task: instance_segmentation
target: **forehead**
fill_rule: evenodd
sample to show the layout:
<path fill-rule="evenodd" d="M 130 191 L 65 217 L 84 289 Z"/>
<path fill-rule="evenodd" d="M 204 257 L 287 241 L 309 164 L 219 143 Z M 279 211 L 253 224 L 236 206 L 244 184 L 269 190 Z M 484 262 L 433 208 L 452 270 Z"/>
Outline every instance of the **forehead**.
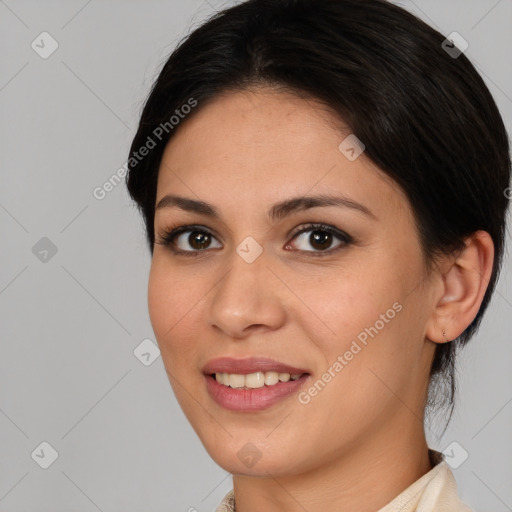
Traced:
<path fill-rule="evenodd" d="M 338 191 L 358 201 L 374 203 L 374 210 L 407 207 L 405 196 L 396 184 L 373 164 L 363 153 L 353 161 L 338 147 L 351 133 L 349 128 L 324 105 L 312 99 L 302 99 L 290 93 L 273 91 L 267 87 L 224 94 L 203 106 L 199 104 L 192 117 L 184 120 L 166 147 L 161 163 L 158 180 L 157 201 L 164 195 L 172 192 L 246 209 L 251 205 L 276 202 L 290 196 L 311 193 L 330 193 Z"/>
<path fill-rule="evenodd" d="M 289 167 L 298 162 L 304 163 L 300 167 L 312 167 L 311 162 L 318 162 L 317 153 L 327 149 L 336 149 L 342 134 L 334 130 L 332 126 L 337 119 L 325 107 L 313 100 L 302 99 L 289 93 L 277 92 L 268 87 L 225 93 L 202 107 L 200 103 L 190 119 L 184 121 L 168 144 L 164 156 L 164 160 L 171 158 L 175 165 L 182 162 L 188 165 L 209 169 L 214 166 L 220 173 L 219 162 L 223 161 L 230 164 L 237 165 L 242 169 L 273 172 L 268 164 L 277 164 L 281 167 Z"/>

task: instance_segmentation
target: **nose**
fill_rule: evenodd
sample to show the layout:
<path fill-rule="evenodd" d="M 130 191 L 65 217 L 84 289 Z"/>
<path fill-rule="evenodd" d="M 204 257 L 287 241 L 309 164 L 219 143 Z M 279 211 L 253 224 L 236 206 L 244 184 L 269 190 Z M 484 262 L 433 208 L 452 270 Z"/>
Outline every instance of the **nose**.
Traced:
<path fill-rule="evenodd" d="M 272 331 L 281 327 L 286 319 L 286 312 L 282 286 L 270 269 L 264 251 L 256 260 L 250 263 L 246 261 L 235 252 L 230 259 L 228 269 L 224 268 L 224 274 L 210 295 L 207 310 L 208 322 L 210 326 L 219 330 L 231 339 L 241 339 L 245 338 L 255 331 Z"/>

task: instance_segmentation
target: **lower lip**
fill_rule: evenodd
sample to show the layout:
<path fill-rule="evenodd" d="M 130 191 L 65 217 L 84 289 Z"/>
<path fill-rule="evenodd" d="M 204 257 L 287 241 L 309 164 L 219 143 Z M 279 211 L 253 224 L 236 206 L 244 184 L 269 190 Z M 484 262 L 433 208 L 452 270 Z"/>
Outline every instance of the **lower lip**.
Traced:
<path fill-rule="evenodd" d="M 275 385 L 262 387 L 253 389 L 245 388 L 232 388 L 218 383 L 215 378 L 210 375 L 205 376 L 209 394 L 218 405 L 230 410 L 242 412 L 258 411 L 266 409 L 295 393 L 303 385 L 310 375 L 306 374 L 296 380 L 291 380 L 287 382 L 279 382 Z"/>

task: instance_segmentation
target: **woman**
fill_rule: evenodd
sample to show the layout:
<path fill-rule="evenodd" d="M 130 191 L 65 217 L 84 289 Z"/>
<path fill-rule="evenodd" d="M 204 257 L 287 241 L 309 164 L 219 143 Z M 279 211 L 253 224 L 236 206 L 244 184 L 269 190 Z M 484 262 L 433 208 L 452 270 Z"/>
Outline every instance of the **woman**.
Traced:
<path fill-rule="evenodd" d="M 502 258 L 510 171 L 509 144 L 504 124 L 489 91 L 461 48 L 403 9 L 382 0 L 249 0 L 219 13 L 188 36 L 169 57 L 148 98 L 131 149 L 127 186 L 144 217 L 152 259 L 148 295 L 150 317 L 172 388 L 186 416 L 212 458 L 233 475 L 233 488 L 217 510 L 379 511 L 468 511 L 457 495 L 454 477 L 442 454 L 428 447 L 423 420 L 427 406 L 454 405 L 454 351 L 472 338 L 493 293 Z"/>

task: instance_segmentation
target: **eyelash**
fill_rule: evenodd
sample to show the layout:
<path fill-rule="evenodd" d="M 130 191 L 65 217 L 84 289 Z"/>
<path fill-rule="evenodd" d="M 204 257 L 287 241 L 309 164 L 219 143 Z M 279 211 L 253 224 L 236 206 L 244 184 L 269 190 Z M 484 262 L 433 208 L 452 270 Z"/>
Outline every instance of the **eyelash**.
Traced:
<path fill-rule="evenodd" d="M 311 251 L 297 250 L 303 252 L 312 257 L 321 257 L 325 255 L 331 255 L 351 244 L 354 243 L 354 239 L 348 234 L 332 226 L 321 223 L 309 223 L 294 231 L 291 236 L 291 241 L 297 238 L 302 234 L 309 231 L 322 231 L 330 234 L 339 239 L 341 243 L 332 249 Z M 168 247 L 175 254 L 187 257 L 197 257 L 208 251 L 208 249 L 186 251 L 176 248 L 175 243 L 175 239 L 183 233 L 197 231 L 208 235 L 215 238 L 215 235 L 208 229 L 199 225 L 184 225 L 182 226 L 172 226 L 164 231 L 159 237 L 159 239 L 154 243 Z"/>

